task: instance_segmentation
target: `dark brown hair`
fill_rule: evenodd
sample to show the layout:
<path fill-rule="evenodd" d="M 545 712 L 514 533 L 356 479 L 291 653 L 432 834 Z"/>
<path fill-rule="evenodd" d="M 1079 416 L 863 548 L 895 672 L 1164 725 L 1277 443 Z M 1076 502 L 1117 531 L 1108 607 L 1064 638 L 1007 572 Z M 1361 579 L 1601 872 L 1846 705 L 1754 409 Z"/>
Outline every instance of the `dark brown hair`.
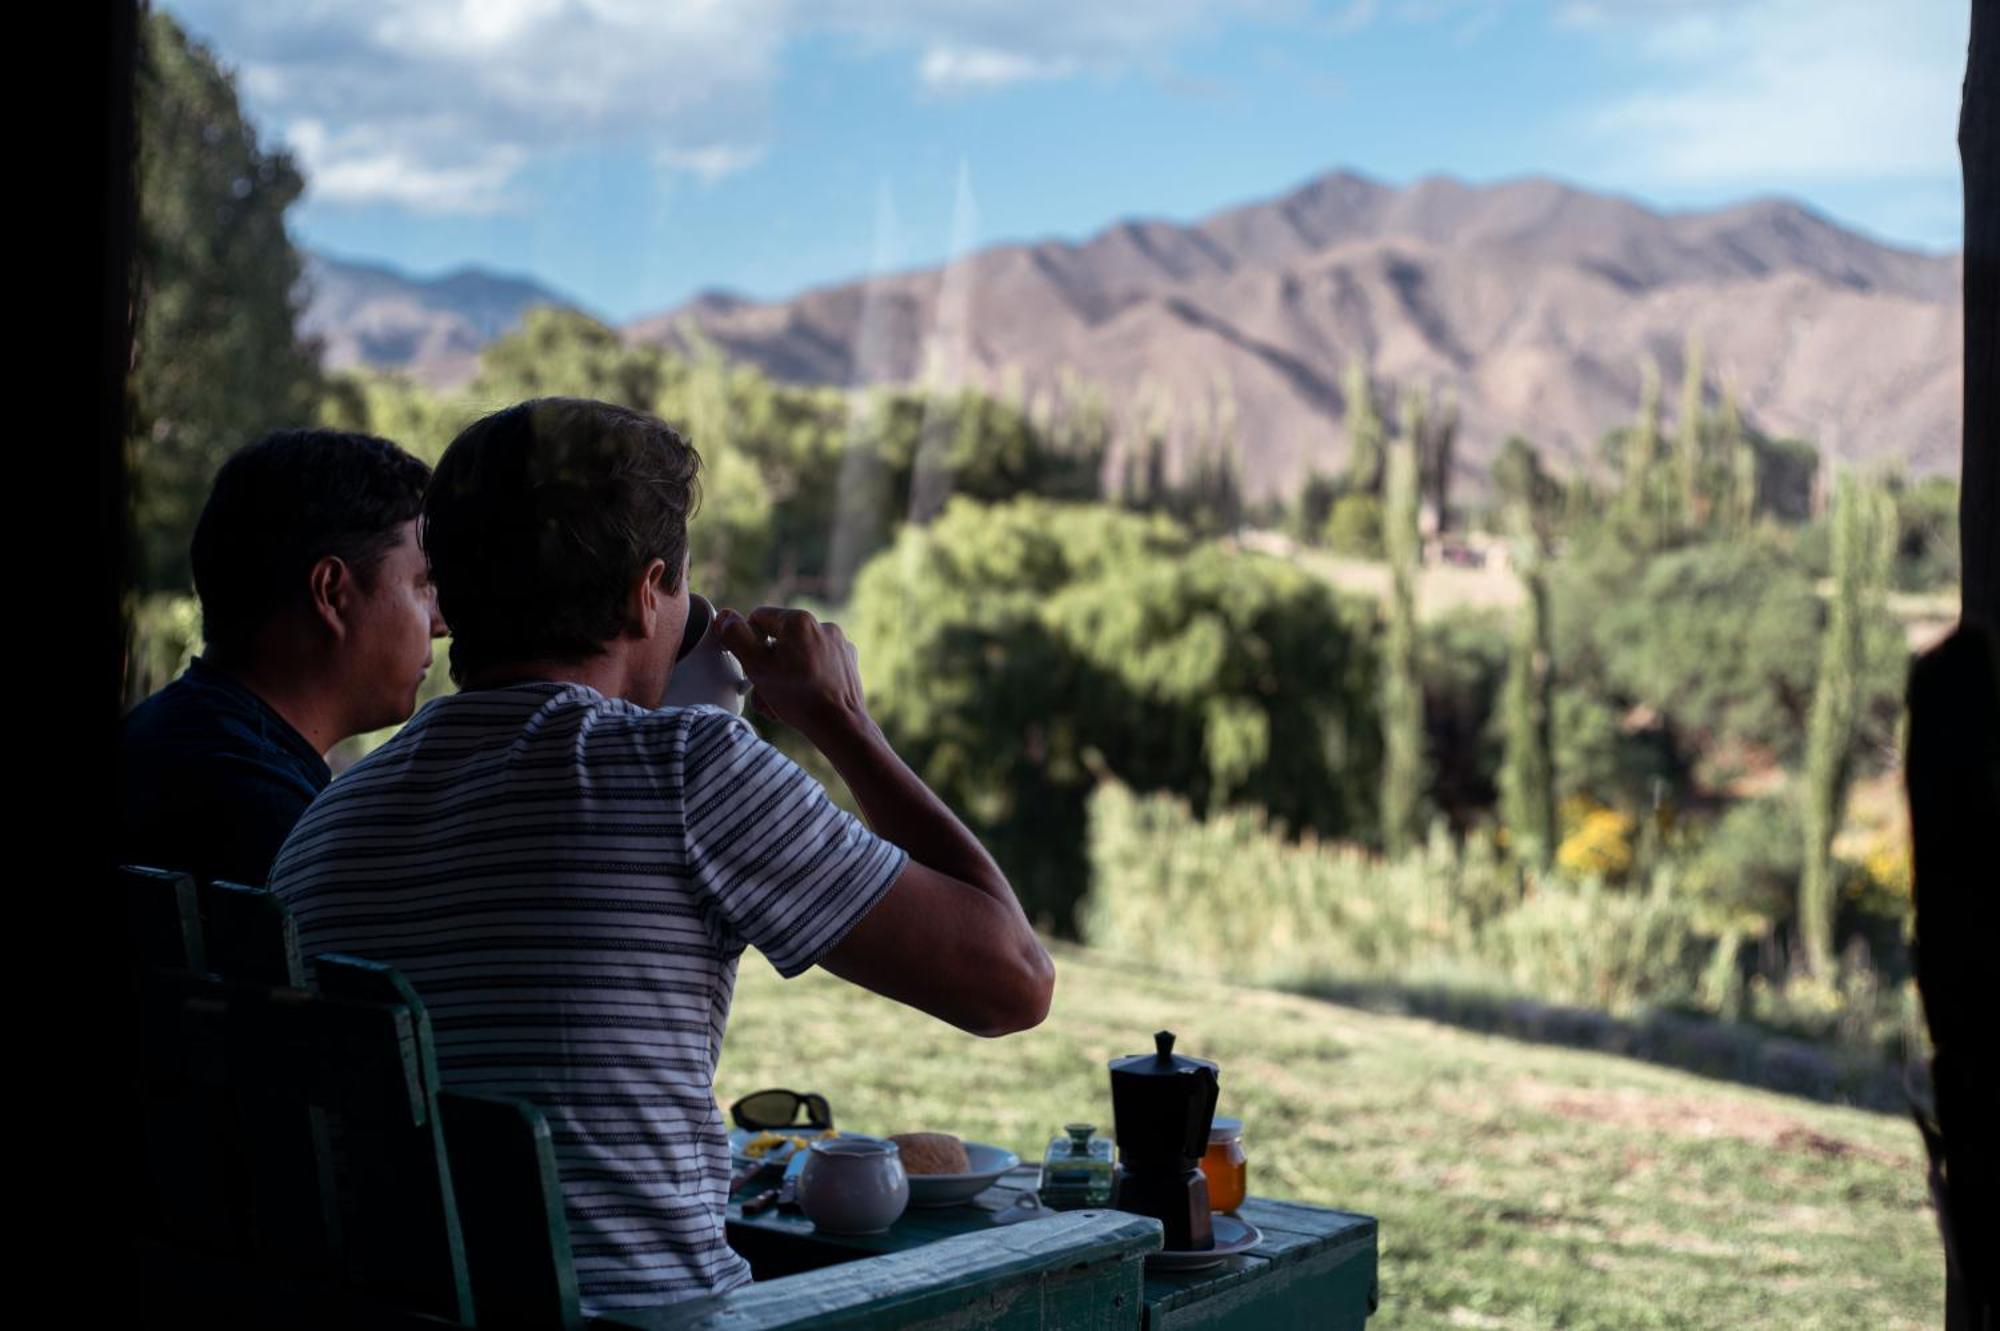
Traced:
<path fill-rule="evenodd" d="M 627 628 L 626 606 L 633 579 L 655 558 L 667 563 L 669 591 L 677 587 L 687 547 L 687 523 L 698 503 L 699 454 L 683 437 L 650 414 L 594 400 L 550 397 L 528 401 L 484 417 L 463 430 L 443 454 L 424 505 L 422 535 L 443 615 L 452 632 L 451 667 L 455 680 L 495 666 L 538 661 L 575 662 L 598 654 Z"/>
<path fill-rule="evenodd" d="M 403 525 L 419 517 L 430 468 L 392 443 L 374 436 L 325 430 L 294 429 L 273 432 L 238 450 L 220 468 L 197 523 L 190 552 L 207 651 L 221 659 L 244 659 L 252 650 L 258 632 L 282 611 L 307 600 L 311 570 L 323 557 L 340 557 L 367 588 Z"/>

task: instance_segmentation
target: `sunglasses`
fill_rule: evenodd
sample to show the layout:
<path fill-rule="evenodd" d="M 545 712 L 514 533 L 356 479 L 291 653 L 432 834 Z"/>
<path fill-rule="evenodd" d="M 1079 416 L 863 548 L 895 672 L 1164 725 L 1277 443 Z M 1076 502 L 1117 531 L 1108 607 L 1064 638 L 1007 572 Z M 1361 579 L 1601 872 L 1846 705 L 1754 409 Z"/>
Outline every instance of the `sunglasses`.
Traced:
<path fill-rule="evenodd" d="M 817 1130 L 831 1130 L 833 1123 L 830 1107 L 825 1097 L 815 1093 L 801 1093 L 780 1089 L 771 1089 L 757 1092 L 739 1099 L 730 1106 L 730 1113 L 736 1126 L 749 1130 L 778 1130 L 801 1126 L 794 1121 L 802 1108 L 808 1120 L 803 1126 Z"/>

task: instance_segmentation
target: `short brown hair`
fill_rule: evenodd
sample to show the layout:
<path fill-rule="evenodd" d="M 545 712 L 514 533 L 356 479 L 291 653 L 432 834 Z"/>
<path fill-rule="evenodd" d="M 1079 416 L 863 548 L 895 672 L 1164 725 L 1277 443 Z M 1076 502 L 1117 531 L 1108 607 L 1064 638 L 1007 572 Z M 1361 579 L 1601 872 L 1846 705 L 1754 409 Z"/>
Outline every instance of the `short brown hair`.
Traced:
<path fill-rule="evenodd" d="M 699 454 L 682 436 L 650 414 L 594 400 L 553 397 L 527 401 L 477 420 L 458 435 L 441 458 L 424 504 L 422 536 L 442 614 L 452 632 L 451 669 L 455 680 L 497 665 L 534 661 L 575 662 L 598 654 L 627 628 L 626 603 L 632 581 L 654 558 L 667 563 L 670 590 L 677 586 L 687 549 L 687 523 L 699 503 Z"/>

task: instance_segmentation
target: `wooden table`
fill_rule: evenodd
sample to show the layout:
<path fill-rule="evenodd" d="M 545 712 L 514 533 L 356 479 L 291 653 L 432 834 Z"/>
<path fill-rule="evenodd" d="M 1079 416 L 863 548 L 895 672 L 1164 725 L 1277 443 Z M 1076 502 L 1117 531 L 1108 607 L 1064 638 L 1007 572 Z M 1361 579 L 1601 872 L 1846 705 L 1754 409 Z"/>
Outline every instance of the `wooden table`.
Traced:
<path fill-rule="evenodd" d="M 1246 1331 L 1360 1331 L 1377 1303 L 1377 1222 L 1373 1217 L 1300 1204 L 1253 1197 L 1237 1213 L 1261 1232 L 1263 1241 L 1248 1253 L 1203 1271 L 1145 1273 L 1139 1316 L 1130 1324 L 1146 1331 L 1179 1331 L 1183 1328 L 1242 1328 Z M 1038 1167 L 1022 1166 L 968 1205 L 936 1209 L 911 1208 L 887 1233 L 868 1237 L 822 1234 L 796 1210 L 773 1209 L 745 1218 L 740 1202 L 767 1190 L 765 1184 L 752 1184 L 730 1203 L 728 1226 L 729 1240 L 763 1280 L 867 1257 L 907 1251 L 948 1238 L 994 1230 L 991 1217 L 1036 1183 Z"/>

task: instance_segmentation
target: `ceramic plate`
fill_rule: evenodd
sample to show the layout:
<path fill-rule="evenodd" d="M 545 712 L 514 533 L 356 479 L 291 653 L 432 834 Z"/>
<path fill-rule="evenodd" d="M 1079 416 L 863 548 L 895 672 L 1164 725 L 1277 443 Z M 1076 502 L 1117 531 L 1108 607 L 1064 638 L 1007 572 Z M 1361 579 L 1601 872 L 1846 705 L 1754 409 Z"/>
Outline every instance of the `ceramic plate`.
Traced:
<path fill-rule="evenodd" d="M 964 1145 L 972 1168 L 968 1173 L 947 1175 L 928 1175 L 908 1174 L 910 1189 L 910 1205 L 914 1207 L 941 1207 L 965 1204 L 989 1188 L 1002 1176 L 1019 1165 L 1019 1157 L 1013 1152 L 996 1146 L 966 1141 Z"/>
<path fill-rule="evenodd" d="M 759 1158 L 753 1159 L 745 1154 L 744 1147 L 759 1133 L 742 1129 L 731 1129 L 729 1136 L 733 1171 L 755 1167 L 759 1172 L 787 1165 L 797 1150 L 790 1142 L 779 1143 Z M 808 1142 L 817 1139 L 817 1131 L 808 1129 L 785 1135 L 805 1137 Z M 851 1135 L 842 1132 L 841 1136 Z"/>

